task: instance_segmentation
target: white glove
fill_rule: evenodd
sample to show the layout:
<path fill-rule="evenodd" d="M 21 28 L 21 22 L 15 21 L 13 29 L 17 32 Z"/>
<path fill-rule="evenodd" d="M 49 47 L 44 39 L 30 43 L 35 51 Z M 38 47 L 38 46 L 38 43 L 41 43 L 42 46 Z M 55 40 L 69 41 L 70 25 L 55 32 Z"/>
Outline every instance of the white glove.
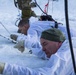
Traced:
<path fill-rule="evenodd" d="M 16 41 L 18 36 L 19 35 L 13 34 L 12 35 L 11 33 L 10 38 Z"/>
<path fill-rule="evenodd" d="M 16 45 L 13 47 L 16 48 L 20 51 L 23 52 L 25 49 L 24 44 L 24 40 L 19 40 L 21 41 L 18 41 Z"/>

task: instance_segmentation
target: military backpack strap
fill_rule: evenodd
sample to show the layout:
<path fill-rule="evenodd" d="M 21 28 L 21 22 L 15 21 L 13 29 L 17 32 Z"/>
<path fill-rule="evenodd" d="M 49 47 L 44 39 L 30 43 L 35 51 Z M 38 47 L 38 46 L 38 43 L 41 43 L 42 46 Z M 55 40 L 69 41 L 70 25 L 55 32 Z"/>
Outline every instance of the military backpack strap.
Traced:
<path fill-rule="evenodd" d="M 15 6 L 21 10 L 22 10 L 22 0 L 14 0 L 14 2 Z"/>
<path fill-rule="evenodd" d="M 18 2 L 16 1 L 18 0 L 14 0 L 14 3 L 17 8 L 17 6 Z"/>
<path fill-rule="evenodd" d="M 54 28 L 58 28 L 60 26 L 58 25 L 63 25 L 63 24 L 56 21 L 55 20 L 55 24 Z"/>
<path fill-rule="evenodd" d="M 55 28 L 58 28 L 58 24 L 55 20 Z"/>

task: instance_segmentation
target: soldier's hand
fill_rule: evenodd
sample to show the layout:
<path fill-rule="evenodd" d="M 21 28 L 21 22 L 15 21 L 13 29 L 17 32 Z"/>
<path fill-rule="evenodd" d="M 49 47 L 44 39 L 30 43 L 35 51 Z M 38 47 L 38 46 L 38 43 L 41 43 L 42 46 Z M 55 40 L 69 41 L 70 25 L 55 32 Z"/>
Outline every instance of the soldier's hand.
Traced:
<path fill-rule="evenodd" d="M 16 45 L 13 47 L 16 48 L 20 51 L 23 52 L 25 49 L 24 44 L 24 40 L 19 40 L 21 41 L 18 41 Z"/>
<path fill-rule="evenodd" d="M 0 61 L 0 74 L 2 74 L 4 69 L 5 63 L 1 63 Z"/>
<path fill-rule="evenodd" d="M 18 36 L 16 34 L 12 34 L 11 33 L 10 38 L 16 41 Z"/>

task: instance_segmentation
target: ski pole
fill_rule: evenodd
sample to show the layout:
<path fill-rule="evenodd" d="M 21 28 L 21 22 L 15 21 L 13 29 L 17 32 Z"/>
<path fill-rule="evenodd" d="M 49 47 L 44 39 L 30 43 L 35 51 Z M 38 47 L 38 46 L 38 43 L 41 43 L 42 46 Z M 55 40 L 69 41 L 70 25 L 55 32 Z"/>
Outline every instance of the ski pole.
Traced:
<path fill-rule="evenodd" d="M 7 29 L 2 23 L 1 21 L 0 23 L 6 30 L 9 34 L 11 34 Z"/>
<path fill-rule="evenodd" d="M 9 40 L 15 43 L 16 43 L 18 42 L 14 40 L 1 34 L 0 35 L 0 36 Z"/>

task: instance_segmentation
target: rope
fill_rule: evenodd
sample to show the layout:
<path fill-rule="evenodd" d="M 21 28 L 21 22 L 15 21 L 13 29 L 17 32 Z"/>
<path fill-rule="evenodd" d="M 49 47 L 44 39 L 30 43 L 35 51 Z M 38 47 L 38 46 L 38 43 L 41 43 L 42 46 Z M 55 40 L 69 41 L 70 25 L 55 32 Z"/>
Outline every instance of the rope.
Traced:
<path fill-rule="evenodd" d="M 2 23 L 1 21 L 0 23 L 5 29 L 9 34 L 11 34 L 7 29 Z"/>
<path fill-rule="evenodd" d="M 36 0 L 34 0 L 36 4 L 43 13 L 47 15 L 47 13 L 45 13 L 37 3 Z"/>

